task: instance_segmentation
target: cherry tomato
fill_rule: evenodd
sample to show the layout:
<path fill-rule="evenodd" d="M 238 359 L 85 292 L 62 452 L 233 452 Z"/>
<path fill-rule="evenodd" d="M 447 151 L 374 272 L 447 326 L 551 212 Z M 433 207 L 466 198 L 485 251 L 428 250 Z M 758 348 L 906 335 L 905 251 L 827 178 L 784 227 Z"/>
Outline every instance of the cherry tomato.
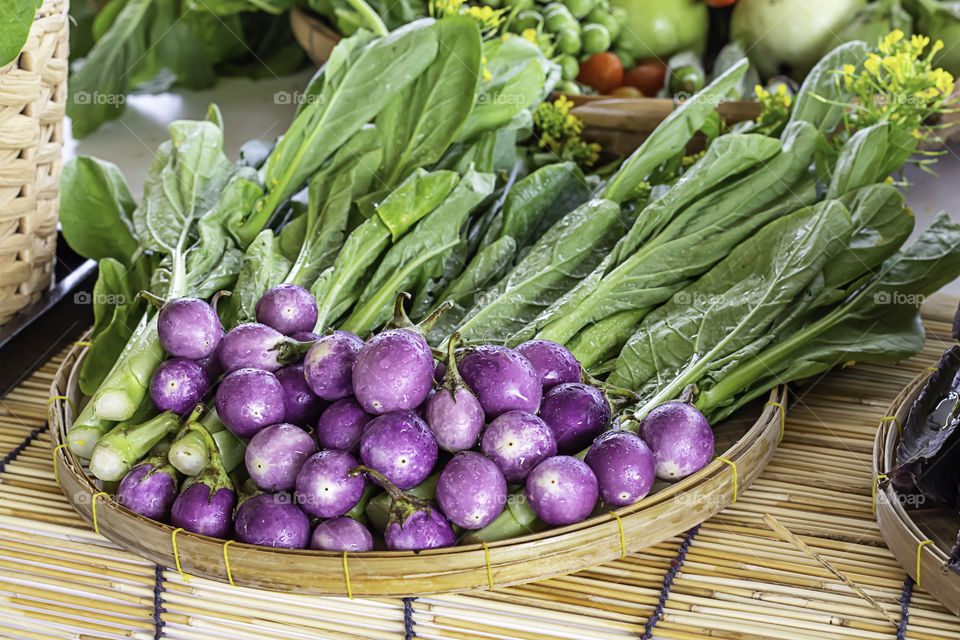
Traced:
<path fill-rule="evenodd" d="M 735 3 L 737 0 L 704 0 L 708 6 L 716 8 L 720 8 L 729 6 Z"/>
<path fill-rule="evenodd" d="M 607 93 L 621 86 L 623 78 L 623 66 L 619 58 L 611 52 L 600 52 L 592 55 L 581 63 L 577 81 L 592 87 L 601 93 Z"/>
<path fill-rule="evenodd" d="M 663 88 L 665 82 L 667 67 L 663 62 L 654 59 L 650 60 L 640 61 L 639 64 L 625 73 L 623 77 L 623 84 L 638 89 L 644 96 L 651 97 L 655 96 L 659 90 Z"/>
<path fill-rule="evenodd" d="M 643 97 L 643 93 L 634 87 L 630 86 L 621 86 L 611 92 L 610 95 L 619 98 L 638 98 Z"/>

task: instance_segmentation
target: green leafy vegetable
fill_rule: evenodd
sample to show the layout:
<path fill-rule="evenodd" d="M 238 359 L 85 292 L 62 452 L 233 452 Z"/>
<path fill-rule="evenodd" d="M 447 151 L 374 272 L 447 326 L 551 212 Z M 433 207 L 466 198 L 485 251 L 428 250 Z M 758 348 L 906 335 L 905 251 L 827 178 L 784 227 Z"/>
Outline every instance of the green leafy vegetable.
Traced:
<path fill-rule="evenodd" d="M 4 29 L 0 33 L 0 68 L 18 57 L 27 40 L 37 10 L 41 7 L 43 0 L 8 0 L 0 5 L 0 24 L 4 24 Z"/>

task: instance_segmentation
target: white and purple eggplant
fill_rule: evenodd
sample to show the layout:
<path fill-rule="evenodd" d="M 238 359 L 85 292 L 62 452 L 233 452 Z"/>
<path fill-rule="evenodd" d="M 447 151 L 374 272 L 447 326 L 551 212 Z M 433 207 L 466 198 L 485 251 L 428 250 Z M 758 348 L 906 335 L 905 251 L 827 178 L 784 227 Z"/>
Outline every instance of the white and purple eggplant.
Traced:
<path fill-rule="evenodd" d="M 357 356 L 364 344 L 362 339 L 351 333 L 344 331 L 332 331 L 322 336 L 314 342 L 305 356 L 303 368 L 306 383 L 317 396 L 327 401 L 333 401 L 353 395 L 353 369 Z"/>
<path fill-rule="evenodd" d="M 479 453 L 468 451 L 463 451 L 455 455 L 446 465 L 440 474 L 436 489 L 436 500 L 443 513 L 452 523 L 469 530 L 481 529 L 495 520 L 503 510 L 507 496 L 507 484 L 503 474 L 494 462 Z"/>
<path fill-rule="evenodd" d="M 188 415 L 208 392 L 211 386 L 211 381 L 202 366 L 196 362 L 182 357 L 176 357 L 165 361 L 157 367 L 149 382 L 149 391 L 151 399 L 159 411 L 171 411 L 179 415 Z"/>
<path fill-rule="evenodd" d="M 300 362 L 313 343 L 297 341 L 264 324 L 258 323 L 246 323 L 234 327 L 224 336 L 217 350 L 218 357 L 223 370 L 228 373 L 244 368 L 253 368 L 273 372 L 286 365 Z"/>
<path fill-rule="evenodd" d="M 372 551 L 374 547 L 374 539 L 370 532 L 363 524 L 352 518 L 341 516 L 320 522 L 313 531 L 310 542 L 310 548 L 315 550 L 336 551 L 359 552 Z"/>
<path fill-rule="evenodd" d="M 384 532 L 384 540 L 388 550 L 419 550 L 454 546 L 457 542 L 457 537 L 450 523 L 442 513 L 424 500 L 403 492 L 381 473 L 366 466 L 358 466 L 350 473 L 357 475 L 361 473 L 369 474 L 371 480 L 384 487 L 391 500 L 390 513 Z"/>
<path fill-rule="evenodd" d="M 423 403 L 433 386 L 434 358 L 431 348 L 424 337 L 443 312 L 449 307 L 449 302 L 442 305 L 420 324 L 414 325 L 407 317 L 402 305 L 407 295 L 401 293 L 397 297 L 394 319 L 388 329 L 370 338 L 359 351 L 353 368 L 352 381 L 354 395 L 366 412 L 377 415 L 398 411 L 412 411 Z"/>
<path fill-rule="evenodd" d="M 497 345 L 481 345 L 464 355 L 459 363 L 459 370 L 465 381 L 475 393 L 488 418 L 492 419 L 508 411 L 518 410 L 535 414 L 539 409 L 542 397 L 542 388 L 539 375 L 530 362 L 519 352 L 514 349 Z"/>
<path fill-rule="evenodd" d="M 611 418 L 611 406 L 602 392 L 594 386 L 578 382 L 557 384 L 545 394 L 540 411 L 540 416 L 550 427 L 556 437 L 558 450 L 561 454 L 574 453 L 589 445 Z"/>
<path fill-rule="evenodd" d="M 237 509 L 234 523 L 235 537 L 238 541 L 250 544 L 279 548 L 302 549 L 308 546 L 311 534 L 310 518 L 296 505 L 288 494 L 278 493 L 263 493 L 244 500 Z"/>
<path fill-rule="evenodd" d="M 691 404 L 682 400 L 666 402 L 653 408 L 643 419 L 638 428 L 638 434 L 652 451 L 656 466 L 656 477 L 665 480 L 674 481 L 687 477 L 704 467 L 712 460 L 714 452 L 714 436 L 712 428 L 702 413 Z"/>
<path fill-rule="evenodd" d="M 481 452 L 499 467 L 507 481 L 511 483 L 523 482 L 526 476 L 542 461 L 557 454 L 557 443 L 553 431 L 539 416 L 523 411 L 515 410 L 504 413 L 493 420 L 486 429 L 481 440 Z"/>
<path fill-rule="evenodd" d="M 623 506 L 631 504 L 646 496 L 652 487 L 655 480 L 655 465 L 653 453 L 640 437 L 628 431 L 616 430 L 604 433 L 594 441 L 584 459 L 597 478 L 600 496 L 604 503 L 613 506 Z"/>
<path fill-rule="evenodd" d="M 402 490 L 407 490 L 421 483 L 432 471 L 438 457 L 438 447 L 435 438 L 424 420 L 411 411 L 398 411 L 376 417 L 367 424 L 361 437 L 360 448 L 360 457 L 364 465 L 373 469 L 387 477 L 391 482 Z"/>
<path fill-rule="evenodd" d="M 259 488 L 272 492 L 290 491 L 295 487 L 299 470 L 306 460 L 317 451 L 317 447 L 310 433 L 295 425 L 287 423 L 281 423 L 268 426 L 258 432 L 250 439 L 245 452 L 245 466 L 250 477 Z"/>
<path fill-rule="evenodd" d="M 364 494 L 365 480 L 361 475 L 350 475 L 351 470 L 357 466 L 357 460 L 350 454 L 344 451 L 326 450 L 314 454 L 305 461 L 297 474 L 295 497 L 297 501 L 306 512 L 322 518 L 330 518 L 344 515 L 356 506 Z"/>
<path fill-rule="evenodd" d="M 145 459 L 131 469 L 120 482 L 117 492 L 117 502 L 128 509 L 146 517 L 161 522 L 168 522 L 172 505 L 176 497 L 180 476 L 178 472 L 167 460 L 165 455 L 157 455 Z"/>
<path fill-rule="evenodd" d="M 374 416 L 365 412 L 355 398 L 347 397 L 336 401 L 324 410 L 318 420 L 315 434 L 317 443 L 321 448 L 342 450 L 355 454 L 359 451 L 360 440 L 366 426 Z"/>
<path fill-rule="evenodd" d="M 598 482 L 594 473 L 586 463 L 572 456 L 554 456 L 543 461 L 529 474 L 525 487 L 525 495 L 530 506 L 540 519 L 551 525 L 566 525 L 582 521 L 593 511 L 599 495 Z"/>
<path fill-rule="evenodd" d="M 299 331 L 313 331 L 318 319 L 318 312 L 316 300 L 306 288 L 295 284 L 285 283 L 270 288 L 262 295 L 255 305 L 255 312 L 257 321 L 273 328 L 285 335 L 290 335 Z"/>
<path fill-rule="evenodd" d="M 317 396 L 309 386 L 305 378 L 303 364 L 294 364 L 280 369 L 274 374 L 283 387 L 286 411 L 285 416 L 285 422 L 300 425 L 313 425 L 326 406 L 326 402 Z"/>
<path fill-rule="evenodd" d="M 213 307 L 208 303 L 197 298 L 184 297 L 165 302 L 159 312 L 157 322 L 157 330 L 160 343 L 164 350 L 172 356 L 197 360 L 207 357 L 215 351 L 220 342 L 223 333 L 220 321 Z"/>
<path fill-rule="evenodd" d="M 529 361 L 538 375 L 541 385 L 545 391 L 559 384 L 579 382 L 581 378 L 580 365 L 573 354 L 565 347 L 553 341 L 544 339 L 533 339 L 517 345 L 516 350 Z"/>
<path fill-rule="evenodd" d="M 424 417 L 436 440 L 439 448 L 454 453 L 472 448 L 476 445 L 485 423 L 485 414 L 480 402 L 461 377 L 456 363 L 455 348 L 460 334 L 455 333 L 448 343 L 448 364 L 438 391 L 427 399 Z"/>
<path fill-rule="evenodd" d="M 219 417 L 229 430 L 239 437 L 251 437 L 261 429 L 269 425 L 283 422 L 286 414 L 286 400 L 283 386 L 272 373 L 260 369 L 246 368 L 229 373 L 221 383 L 216 393 L 216 406 Z"/>
<path fill-rule="evenodd" d="M 201 424 L 194 422 L 188 422 L 186 427 L 200 433 L 207 439 L 210 453 L 210 461 L 207 466 L 201 473 L 186 480 L 171 508 L 170 524 L 188 531 L 207 536 L 224 539 L 229 537 L 233 530 L 233 512 L 237 502 L 237 495 L 235 487 L 224 468 L 219 454 L 211 436 Z"/>

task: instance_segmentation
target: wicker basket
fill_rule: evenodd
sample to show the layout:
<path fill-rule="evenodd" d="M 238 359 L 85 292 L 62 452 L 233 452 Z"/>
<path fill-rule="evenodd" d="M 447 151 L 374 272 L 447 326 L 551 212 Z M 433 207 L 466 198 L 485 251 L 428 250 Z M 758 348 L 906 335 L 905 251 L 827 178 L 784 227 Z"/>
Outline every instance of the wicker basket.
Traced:
<path fill-rule="evenodd" d="M 888 546 L 904 570 L 924 589 L 955 614 L 960 615 L 960 576 L 946 566 L 952 546 L 956 541 L 960 521 L 955 510 L 945 505 L 929 504 L 909 508 L 897 495 L 892 486 L 881 481 L 896 464 L 896 450 L 900 437 L 901 425 L 905 424 L 908 413 L 930 375 L 930 371 L 924 371 L 907 386 L 893 402 L 877 432 L 873 453 L 873 472 L 878 486 L 875 499 L 875 510 L 879 528 Z"/>
<path fill-rule="evenodd" d="M 686 531 L 731 504 L 758 476 L 772 457 L 782 432 L 786 390 L 780 387 L 741 416 L 717 426 L 716 451 L 721 457 L 679 483 L 654 488 L 655 492 L 638 503 L 568 526 L 486 545 L 474 544 L 414 553 L 378 551 L 352 555 L 319 551 L 275 549 L 230 542 L 193 534 L 150 520 L 120 506 L 87 475 L 82 462 L 63 445 L 76 408 L 81 408 L 83 400 L 76 383 L 87 347 L 79 343 L 66 356 L 51 385 L 50 428 L 55 468 L 60 487 L 78 513 L 96 528 L 98 532 L 124 548 L 183 573 L 250 587 L 326 595 L 403 596 L 493 588 L 556 576 L 617 559 Z"/>
<path fill-rule="evenodd" d="M 0 325 L 23 307 L 34 301 L 51 285 L 57 228 L 63 123 L 67 93 L 66 84 L 68 72 L 68 0 L 44 0 L 19 57 L 0 69 Z"/>

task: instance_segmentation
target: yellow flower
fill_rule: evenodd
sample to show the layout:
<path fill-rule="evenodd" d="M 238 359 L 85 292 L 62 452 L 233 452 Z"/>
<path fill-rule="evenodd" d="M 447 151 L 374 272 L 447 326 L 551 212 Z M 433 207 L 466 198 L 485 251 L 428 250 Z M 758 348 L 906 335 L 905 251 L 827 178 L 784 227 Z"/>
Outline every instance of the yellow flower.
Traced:
<path fill-rule="evenodd" d="M 481 59 L 481 64 L 486 65 L 488 61 L 489 60 L 485 57 L 487 56 L 482 56 Z"/>
<path fill-rule="evenodd" d="M 876 74 L 879 70 L 882 64 L 882 60 L 877 54 L 871 53 L 868 58 L 864 63 L 864 67 L 872 74 Z"/>
<path fill-rule="evenodd" d="M 931 55 L 936 53 L 943 49 L 944 45 L 943 41 L 938 39 L 933 45 L 931 51 Z"/>
<path fill-rule="evenodd" d="M 512 34 L 508 32 L 504 32 L 502 36 L 502 40 L 505 41 L 512 37 Z"/>
<path fill-rule="evenodd" d="M 923 51 L 929 43 L 930 41 L 929 37 L 916 34 L 911 36 L 911 47 L 918 53 Z"/>
<path fill-rule="evenodd" d="M 894 46 L 903 39 L 904 33 L 899 29 L 895 29 L 881 39 L 878 47 L 881 52 L 885 54 L 890 53 Z"/>
<path fill-rule="evenodd" d="M 574 103 L 565 96 L 561 96 L 554 102 L 554 106 L 564 115 L 568 114 L 569 110 L 574 106 Z"/>
<path fill-rule="evenodd" d="M 521 34 L 522 37 L 535 44 L 536 44 L 537 33 L 535 29 L 531 28 L 525 28 Z"/>
<path fill-rule="evenodd" d="M 488 82 L 492 79 L 492 75 L 490 71 L 485 68 L 484 68 L 482 73 L 484 82 Z"/>

